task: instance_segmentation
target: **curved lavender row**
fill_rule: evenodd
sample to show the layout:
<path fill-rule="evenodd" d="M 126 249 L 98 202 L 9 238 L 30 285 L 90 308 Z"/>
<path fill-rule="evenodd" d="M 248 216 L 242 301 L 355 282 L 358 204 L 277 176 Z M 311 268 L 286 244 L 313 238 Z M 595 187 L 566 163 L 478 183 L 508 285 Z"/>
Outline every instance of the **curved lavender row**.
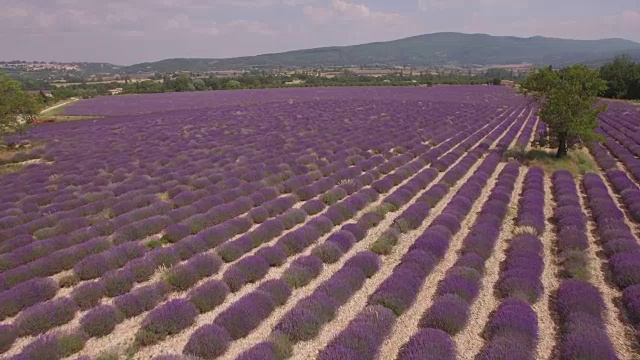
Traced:
<path fill-rule="evenodd" d="M 596 287 L 588 282 L 590 275 L 588 265 L 589 260 L 585 250 L 589 247 L 586 231 L 586 216 L 582 210 L 575 182 L 572 175 L 567 171 L 561 170 L 554 172 L 552 179 L 554 195 L 557 205 L 554 216 L 557 225 L 558 241 L 558 255 L 562 261 L 561 266 L 563 279 L 557 289 L 554 309 L 557 316 L 561 337 L 558 349 L 560 359 L 580 359 L 591 356 L 603 359 L 618 359 L 606 331 L 603 317 L 605 306 L 602 296 Z"/>
<path fill-rule="evenodd" d="M 340 302 L 347 301 L 349 293 L 343 293 L 349 289 L 352 295 L 363 282 L 358 282 L 346 284 L 336 274 L 310 296 L 303 300 L 286 315 L 276 327 L 276 333 L 282 333 L 292 342 L 303 340 L 317 332 L 324 322 L 330 319 L 335 308 Z M 408 182 L 386 198 L 384 202 L 394 205 L 396 208 L 402 206 L 406 202 L 399 199 L 409 199 L 415 196 L 419 190 L 423 189 L 435 176 L 433 169 L 427 169 L 422 173 L 417 175 Z M 352 271 L 352 264 L 357 256 L 347 261 L 343 267 L 337 274 Z M 473 136 L 458 147 L 466 150 L 470 144 L 480 139 Z M 349 250 L 351 242 L 340 241 L 335 244 L 340 244 L 340 252 Z M 336 286 L 343 289 L 340 294 L 333 294 L 325 293 L 326 288 L 334 290 Z M 377 266 L 370 266 L 371 269 L 362 275 L 372 276 Z M 332 238 L 327 238 L 327 243 L 331 242 Z M 333 309 L 328 314 L 326 309 Z M 378 258 L 374 256 L 371 261 Z M 337 281 L 341 282 L 334 285 Z"/>
<path fill-rule="evenodd" d="M 588 197 L 588 203 L 596 223 L 597 230 L 602 242 L 602 247 L 608 259 L 608 264 L 613 281 L 622 292 L 622 301 L 625 306 L 629 321 L 635 330 L 638 343 L 640 342 L 640 245 L 624 221 L 624 214 L 618 208 L 609 194 L 605 184 L 597 174 L 586 174 L 583 179 L 583 184 Z"/>
<path fill-rule="evenodd" d="M 378 288 L 383 290 L 385 286 L 390 286 L 391 301 L 382 301 L 381 304 L 402 313 L 414 300 L 421 283 L 436 263 L 426 262 L 426 268 L 415 268 L 408 267 L 405 272 L 402 263 L 395 268 L 393 274 Z M 350 325 L 323 349 L 320 356 L 331 356 L 333 349 L 340 349 L 350 342 L 349 335 Z M 440 246 L 434 243 L 435 247 L 431 247 L 431 242 L 424 242 L 424 249 L 414 249 L 420 252 L 438 252 L 433 256 L 434 260 L 444 255 L 448 242 L 448 237 L 438 236 Z M 497 147 L 504 150 L 512 141 L 524 120 L 520 120 L 498 141 Z M 492 153 L 495 157 L 491 155 L 482 163 L 478 171 L 484 166 L 495 169 L 499 160 L 499 152 Z M 441 216 L 437 224 L 435 220 L 432 224 L 436 225 L 440 222 L 446 229 L 447 224 L 455 229 L 455 225 L 457 220 L 455 216 Z M 376 354 L 382 342 L 374 340 L 366 345 L 373 350 L 367 350 L 366 354 Z M 477 187 L 470 182 L 468 187 L 464 192 L 466 196 L 473 196 L 474 192 L 478 194 L 482 186 Z M 384 335 L 390 330 L 395 322 L 378 324 L 380 334 Z M 460 210 L 471 207 L 464 202 L 456 204 L 452 200 L 451 204 L 462 207 L 452 212 L 457 214 Z M 497 139 L 500 133 L 494 132 L 485 141 L 490 144 Z M 479 177 L 476 181 L 487 181 L 488 175 L 477 172 Z M 408 279 L 416 279 L 410 284 L 402 286 Z M 397 274 L 398 278 L 397 283 L 393 277 Z M 400 296 L 396 296 L 395 292 L 399 292 Z M 394 283 L 398 286 L 392 287 Z M 375 298 L 373 294 L 371 299 Z"/>
<path fill-rule="evenodd" d="M 633 153 L 629 150 L 628 146 L 633 150 L 635 143 L 631 144 L 626 135 L 618 131 L 606 123 L 601 121 L 599 132 L 609 137 L 603 144 L 610 150 L 612 154 L 622 162 L 627 170 L 632 174 L 636 181 L 640 181 L 640 162 Z"/>
<path fill-rule="evenodd" d="M 516 164 L 509 164 L 500 172 L 496 183 L 490 194 L 488 199 L 483 205 L 479 215 L 468 235 L 464 238 L 461 252 L 457 262 L 452 268 L 448 269 L 444 279 L 439 284 L 432 306 L 425 311 L 419 323 L 420 328 L 441 330 L 451 336 L 459 332 L 465 325 L 468 319 L 470 305 L 475 299 L 479 292 L 479 284 L 482 277 L 483 264 L 490 255 L 502 225 L 503 219 L 506 215 L 507 208 L 519 169 Z M 406 347 L 402 349 L 399 358 L 405 358 L 409 359 L 420 354 L 428 354 L 428 348 L 414 349 L 415 353 L 409 354 Z M 472 258 L 476 260 L 472 262 L 467 261 Z"/>
<path fill-rule="evenodd" d="M 95 257 L 99 255 L 87 258 L 82 262 L 75 266 L 79 266 L 83 263 L 90 264 L 94 267 L 96 263 L 101 264 L 106 264 L 102 266 L 105 269 L 96 274 L 94 269 L 92 270 L 95 275 L 90 275 L 88 276 L 80 274 L 81 279 L 89 278 L 88 279 L 101 275 L 111 268 L 109 267 L 113 268 L 113 265 L 107 265 L 109 264 L 113 264 L 117 267 L 122 267 L 126 263 L 126 259 L 123 261 L 119 261 L 114 262 L 113 260 L 109 260 L 110 254 L 105 252 L 105 255 L 100 255 L 100 257 Z M 142 272 L 150 275 L 152 272 L 152 270 L 148 269 L 148 266 L 144 266 L 140 271 L 134 271 L 138 274 Z M 193 246 L 196 245 L 202 249 L 202 245 L 197 245 L 197 244 L 201 242 L 194 241 L 186 242 L 179 243 L 178 246 L 183 245 L 187 245 L 189 242 L 194 244 L 189 246 Z M 117 248 L 113 248 L 114 256 L 118 257 L 120 252 Z M 210 247 L 212 247 L 217 244 L 209 242 L 207 245 Z M 168 265 L 172 265 L 165 261 L 161 264 Z M 124 249 L 123 252 L 130 253 L 131 251 Z M 229 235 L 234 235 L 238 233 L 237 231 L 232 233 Z M 70 263 L 62 261 L 59 263 L 63 264 Z M 130 246 L 121 245 L 126 248 L 130 248 Z M 140 249 L 143 253 L 147 249 Z M 139 253 L 136 257 L 142 256 Z M 138 269 L 138 266 L 135 266 L 134 269 Z M 106 254 L 107 258 L 105 260 L 104 257 Z M 259 227 L 256 231 L 260 231 Z M 230 226 L 233 222 L 235 221 L 231 221 Z M 221 240 L 223 238 L 217 237 Z M 186 253 L 190 256 L 192 254 Z M 147 280 L 142 278 L 141 280 Z"/>
<path fill-rule="evenodd" d="M 538 236 L 531 234 L 526 233 L 518 235 L 511 239 L 506 254 L 505 260 L 502 264 L 499 278 L 495 286 L 495 293 L 502 300 L 495 312 L 491 314 L 482 334 L 486 341 L 481 351 L 476 355 L 476 359 L 494 359 L 503 357 L 507 355 L 522 359 L 534 359 L 538 335 L 537 315 L 531 306 L 539 299 L 543 291 L 543 286 L 541 278 L 544 265 L 542 256 L 543 248 L 539 235 L 544 231 L 544 189 L 543 180 L 544 174 L 540 168 L 530 168 L 525 177 L 519 207 L 517 225 L 527 227 L 532 226 L 530 219 L 534 218 L 542 221 L 542 229 L 538 226 L 533 226 L 534 231 L 538 232 Z M 530 216 L 523 219 L 523 213 Z M 536 220 L 535 225 L 541 224 Z"/>
<path fill-rule="evenodd" d="M 306 305 L 302 302 L 287 313 L 276 327 L 272 336 L 277 339 L 283 332 L 289 342 L 293 343 L 313 338 L 328 319 L 322 316 L 303 317 Z M 402 228 L 403 221 L 410 214 L 414 224 L 418 224 L 426 217 L 430 205 L 435 205 L 441 198 L 434 198 L 428 205 L 425 201 L 430 198 L 423 196 L 428 195 L 430 191 L 427 191 L 420 199 L 396 218 L 393 226 Z M 343 281 L 334 276 L 326 281 L 317 291 L 323 291 L 327 288 L 332 289 L 340 289 L 335 300 L 341 305 L 362 285 L 356 281 L 355 289 L 351 288 L 355 285 L 345 285 Z M 412 263 L 417 267 L 421 267 L 428 271 L 430 261 L 420 264 L 429 258 L 421 255 L 422 251 L 411 251 L 406 254 L 402 263 L 409 268 Z M 478 146 L 464 158 L 460 161 L 458 166 L 451 168 L 442 178 L 457 179 L 459 172 L 458 167 L 468 163 L 478 161 L 474 154 L 479 151 L 483 146 Z M 270 342 L 264 342 L 255 346 L 243 354 L 241 358 L 253 359 L 264 355 L 263 348 L 275 346 Z M 417 191 L 398 189 L 410 193 L 406 195 L 407 199 L 416 195 Z M 420 213 L 416 212 L 416 207 L 425 207 Z M 388 200 L 395 197 L 389 195 Z M 432 189 L 439 188 L 436 184 Z M 308 298 L 313 298 L 313 294 Z"/>

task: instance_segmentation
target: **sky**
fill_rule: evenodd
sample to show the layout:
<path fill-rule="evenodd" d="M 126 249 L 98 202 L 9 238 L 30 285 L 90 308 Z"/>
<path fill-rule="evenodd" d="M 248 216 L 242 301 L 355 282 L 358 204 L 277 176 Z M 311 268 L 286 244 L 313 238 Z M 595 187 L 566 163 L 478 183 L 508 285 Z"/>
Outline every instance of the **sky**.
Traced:
<path fill-rule="evenodd" d="M 640 42 L 640 0 L 332 0 L 0 0 L 0 60 L 77 61 L 106 62 L 122 65 L 180 57 L 224 58 L 325 46 L 346 45 L 391 40 L 420 34 L 448 31 L 518 36 L 544 36 L 579 39 L 624 38 Z"/>

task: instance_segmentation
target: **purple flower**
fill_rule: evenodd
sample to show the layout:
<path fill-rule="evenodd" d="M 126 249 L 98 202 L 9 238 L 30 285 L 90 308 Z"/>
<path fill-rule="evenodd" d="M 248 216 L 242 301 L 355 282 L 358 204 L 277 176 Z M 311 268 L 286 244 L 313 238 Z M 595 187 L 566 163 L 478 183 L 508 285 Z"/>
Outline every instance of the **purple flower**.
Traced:
<path fill-rule="evenodd" d="M 183 350 L 183 354 L 208 359 L 217 358 L 226 352 L 232 339 L 228 332 L 221 326 L 214 324 L 208 324 L 200 327 L 192 334 Z"/>
<path fill-rule="evenodd" d="M 420 329 L 416 334 L 412 336 L 408 342 L 404 344 L 399 353 L 397 359 L 400 360 L 456 360 L 456 350 L 455 345 L 450 336 L 446 333 L 437 329 Z"/>

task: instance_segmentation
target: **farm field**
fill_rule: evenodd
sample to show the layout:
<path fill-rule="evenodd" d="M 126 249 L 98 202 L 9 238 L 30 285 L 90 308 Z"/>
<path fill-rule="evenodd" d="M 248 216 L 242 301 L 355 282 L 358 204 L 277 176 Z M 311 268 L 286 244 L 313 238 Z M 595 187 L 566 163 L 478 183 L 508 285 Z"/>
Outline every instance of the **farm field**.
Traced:
<path fill-rule="evenodd" d="M 33 127 L 25 138 L 45 146 L 23 152 L 3 162 L 26 165 L 18 171 L 0 176 L 0 358 L 15 359 L 348 359 L 640 359 L 640 106 L 614 101 L 601 117 L 598 131 L 607 141 L 590 145 L 586 155 L 596 164 L 593 172 L 582 174 L 564 170 L 550 171 L 509 160 L 513 149 L 525 149 L 546 130 L 529 100 L 502 86 L 437 86 L 433 87 L 312 88 L 206 92 L 104 97 L 77 102 L 64 109 L 64 115 L 102 117 Z"/>

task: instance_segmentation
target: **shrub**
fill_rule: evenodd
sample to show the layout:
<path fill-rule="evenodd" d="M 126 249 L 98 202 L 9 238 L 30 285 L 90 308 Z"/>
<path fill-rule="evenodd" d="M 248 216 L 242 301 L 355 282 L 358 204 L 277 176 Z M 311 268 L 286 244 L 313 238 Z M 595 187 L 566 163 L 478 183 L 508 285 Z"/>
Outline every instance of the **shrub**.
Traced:
<path fill-rule="evenodd" d="M 319 233 L 323 235 L 328 233 L 333 229 L 334 225 L 329 219 L 324 216 L 320 215 L 312 219 L 308 222 L 308 225 L 315 228 Z"/>
<path fill-rule="evenodd" d="M 171 243 L 175 243 L 191 234 L 191 231 L 189 227 L 183 224 L 178 223 L 170 225 L 164 230 L 163 239 Z"/>
<path fill-rule="evenodd" d="M 355 267 L 360 269 L 364 272 L 367 277 L 373 276 L 378 270 L 380 266 L 380 261 L 378 256 L 374 253 L 370 251 L 363 251 L 357 253 L 346 262 L 344 266 L 345 268 L 350 267 Z"/>
<path fill-rule="evenodd" d="M 451 335 L 454 335 L 464 328 L 469 317 L 469 304 L 464 300 L 456 295 L 448 294 L 437 298 L 430 308 L 426 311 L 420 320 L 419 326 L 423 328 L 432 328 L 441 330 Z"/>
<path fill-rule="evenodd" d="M 10 349 L 13 344 L 18 336 L 18 331 L 14 325 L 10 324 L 0 324 L 0 354 Z"/>
<path fill-rule="evenodd" d="M 382 255 L 386 255 L 390 254 L 393 248 L 397 243 L 400 236 L 401 235 L 399 230 L 395 228 L 389 228 L 382 233 L 375 242 L 371 245 L 370 250 L 377 254 Z"/>
<path fill-rule="evenodd" d="M 208 324 L 200 327 L 192 334 L 183 350 L 183 354 L 188 355 L 195 356 L 206 359 L 212 359 L 222 355 L 226 352 L 232 339 L 228 332 L 221 326 L 214 324 Z"/>
<path fill-rule="evenodd" d="M 57 336 L 48 334 L 39 336 L 25 347 L 19 355 L 15 357 L 16 359 L 39 360 L 60 360 L 63 356 L 63 351 Z"/>
<path fill-rule="evenodd" d="M 625 289 L 622 296 L 624 304 L 630 319 L 633 324 L 640 324 L 640 285 L 634 285 Z"/>
<path fill-rule="evenodd" d="M 38 278 L 29 280 L 17 285 L 10 289 L 0 292 L 0 320 L 15 315 L 23 309 L 48 300 L 54 297 L 58 290 L 58 284 L 53 280 L 49 278 Z"/>
<path fill-rule="evenodd" d="M 347 192 L 343 189 L 339 187 L 330 190 L 320 196 L 320 199 L 327 205 L 333 205 L 347 196 Z"/>
<path fill-rule="evenodd" d="M 298 288 L 307 285 L 308 283 L 319 275 L 322 269 L 323 265 L 322 261 L 313 255 L 298 257 L 291 265 L 291 266 L 284 271 L 282 278 L 291 288 Z"/>
<path fill-rule="evenodd" d="M 401 348 L 397 358 L 399 360 L 456 360 L 456 350 L 455 345 L 450 336 L 446 333 L 437 329 L 420 329 L 416 334 L 412 336 L 408 342 Z"/>
<path fill-rule="evenodd" d="M 222 265 L 222 260 L 217 256 L 213 254 L 209 253 L 202 253 L 194 256 L 188 260 L 187 264 L 194 268 L 200 278 L 205 278 L 214 274 L 218 272 L 218 271 Z"/>
<path fill-rule="evenodd" d="M 324 202 L 322 200 L 316 199 L 312 199 L 307 201 L 303 204 L 301 208 L 309 215 L 315 215 L 323 211 L 326 206 Z"/>
<path fill-rule="evenodd" d="M 442 280 L 438 286 L 437 294 L 441 295 L 448 294 L 453 294 L 457 295 L 468 302 L 472 302 L 477 296 L 479 292 L 478 286 L 476 282 L 460 277 L 454 276 L 447 276 Z"/>
<path fill-rule="evenodd" d="M 189 263 L 174 266 L 167 270 L 164 280 L 166 283 L 173 287 L 175 291 L 186 291 L 198 282 L 200 278 L 198 271 Z"/>
<path fill-rule="evenodd" d="M 286 210 L 286 212 L 278 217 L 278 219 L 283 225 L 286 230 L 288 230 L 299 224 L 304 222 L 307 216 L 306 212 L 300 209 L 294 209 Z"/>
<path fill-rule="evenodd" d="M 52 328 L 65 324 L 73 319 L 78 309 L 74 301 L 69 298 L 63 297 L 40 303 L 22 311 L 15 320 L 16 327 L 18 328 L 20 335 L 36 335 L 44 332 Z"/>
<path fill-rule="evenodd" d="M 130 318 L 152 309 L 158 304 L 165 299 L 166 295 L 169 291 L 169 286 L 163 283 L 157 283 L 144 286 L 136 289 L 131 292 L 119 296 L 114 299 L 115 305 L 126 318 Z"/>
<path fill-rule="evenodd" d="M 265 259 L 259 256 L 255 255 L 251 255 L 242 259 L 235 264 L 236 268 L 240 269 L 245 276 L 247 282 L 250 283 L 255 282 L 261 279 L 268 273 L 269 269 L 269 265 Z"/>
<path fill-rule="evenodd" d="M 318 357 L 320 359 L 338 359 L 342 358 L 353 359 L 371 359 L 376 358 L 380 346 L 394 322 L 396 318 L 390 310 L 380 306 L 368 306 L 341 332 L 322 350 Z M 349 357 L 333 357 L 337 355 Z"/>
<path fill-rule="evenodd" d="M 286 358 L 284 357 L 279 357 L 275 349 L 274 348 L 274 344 L 268 341 L 267 341 L 256 344 L 252 347 L 238 356 L 235 360 L 276 360 Z"/>
<path fill-rule="evenodd" d="M 609 264 L 614 281 L 618 287 L 625 289 L 628 286 L 640 284 L 640 253 L 621 253 L 613 256 L 609 259 Z"/>
<path fill-rule="evenodd" d="M 145 257 L 143 258 L 135 259 L 129 262 L 125 268 L 133 274 L 135 281 L 140 283 L 148 280 L 155 274 L 156 266 L 149 258 Z"/>
<path fill-rule="evenodd" d="M 248 214 L 248 215 L 254 223 L 259 224 L 263 223 L 265 221 L 269 218 L 269 214 L 268 210 L 262 207 L 258 207 L 251 209 Z"/>
<path fill-rule="evenodd" d="M 564 360 L 593 359 L 619 359 L 606 333 L 603 331 L 592 329 L 587 330 L 577 331 L 566 334 L 560 345 L 559 354 L 559 359 Z"/>
<path fill-rule="evenodd" d="M 504 301 L 500 304 L 489 320 L 484 331 L 484 337 L 488 339 L 492 339 L 496 337 L 515 336 L 519 338 L 521 343 L 527 344 L 533 350 L 538 339 L 538 334 L 537 315 L 530 305 L 523 301 L 518 299 L 511 298 Z"/>
<path fill-rule="evenodd" d="M 143 319 L 141 327 L 136 334 L 136 342 L 140 345 L 149 345 L 165 338 L 166 336 L 176 334 L 194 323 L 195 319 L 198 314 L 198 309 L 189 301 L 182 299 L 172 300 L 153 310 Z"/>
<path fill-rule="evenodd" d="M 422 284 L 422 279 L 420 275 L 415 273 L 412 269 L 401 265 L 395 269 L 392 274 L 381 284 L 371 296 L 368 303 L 371 305 L 380 305 L 392 310 L 399 317 L 413 303 Z"/>
<path fill-rule="evenodd" d="M 315 247 L 312 251 L 312 254 L 323 261 L 325 264 L 329 264 L 337 262 L 343 254 L 342 249 L 334 242 L 325 242 Z"/>
<path fill-rule="evenodd" d="M 366 229 L 370 229 L 380 224 L 384 218 L 384 216 L 377 212 L 368 212 L 361 216 L 362 217 L 358 220 L 358 224 L 362 227 Z"/>
<path fill-rule="evenodd" d="M 259 286 L 257 290 L 265 293 L 270 296 L 273 301 L 275 305 L 280 306 L 285 304 L 288 299 L 291 295 L 292 291 L 288 284 L 284 281 L 280 279 L 275 279 L 273 280 L 269 280 L 263 283 Z"/>
<path fill-rule="evenodd" d="M 324 323 L 321 318 L 312 312 L 311 310 L 297 306 L 286 314 L 285 314 L 275 327 L 274 330 L 279 331 L 286 335 L 292 342 L 296 343 L 301 341 L 310 340 L 314 338 L 318 335 L 319 331 Z"/>
<path fill-rule="evenodd" d="M 352 267 L 348 268 L 342 268 L 335 273 L 327 280 L 322 283 L 314 292 L 315 293 L 324 294 L 333 299 L 339 305 L 344 304 L 357 290 L 361 288 L 366 278 L 363 271 L 360 269 Z"/>
<path fill-rule="evenodd" d="M 212 279 L 193 289 L 189 293 L 188 298 L 198 309 L 202 313 L 210 311 L 219 305 L 222 304 L 229 293 L 229 288 L 223 281 Z"/>
<path fill-rule="evenodd" d="M 109 297 L 114 297 L 129 292 L 133 287 L 135 280 L 135 278 L 131 272 L 127 270 L 113 270 L 106 273 L 102 276 L 101 281 L 104 286 L 105 290 L 105 295 Z"/>
<path fill-rule="evenodd" d="M 515 336 L 510 336 L 506 337 L 498 337 L 487 342 L 485 344 L 475 359 L 481 360 L 502 359 L 532 360 L 536 359 L 534 353 L 527 344 L 522 343 L 519 337 Z"/>
<path fill-rule="evenodd" d="M 81 284 L 72 291 L 71 297 L 79 308 L 79 309 L 86 310 L 96 306 L 101 300 L 105 295 L 105 288 L 102 282 L 99 280 Z"/>
<path fill-rule="evenodd" d="M 532 303 L 536 302 L 538 298 L 542 295 L 543 290 L 543 286 L 540 278 L 540 274 L 526 268 L 523 269 L 503 271 L 496 286 L 496 290 L 503 298 L 512 297 L 516 297 Z"/>
<path fill-rule="evenodd" d="M 430 206 L 422 202 L 418 202 L 413 204 L 406 210 L 394 221 L 394 225 L 403 233 L 416 229 L 420 226 L 431 210 Z"/>
<path fill-rule="evenodd" d="M 267 317 L 268 317 L 275 308 L 275 304 L 269 295 L 261 291 L 255 291 L 239 299 L 223 312 L 216 317 L 214 323 L 219 325 L 226 329 L 234 340 L 244 337 L 255 328 Z"/>
<path fill-rule="evenodd" d="M 85 344 L 89 337 L 84 331 L 80 330 L 72 330 L 63 332 L 57 334 L 58 340 L 61 350 L 63 357 L 68 357 L 79 352 L 84 348 Z"/>
<path fill-rule="evenodd" d="M 354 236 L 356 242 L 358 242 L 364 239 L 367 233 L 367 230 L 358 224 L 356 223 L 348 223 L 350 224 L 345 224 L 341 227 L 340 231 L 346 231 L 350 233 Z"/>
<path fill-rule="evenodd" d="M 597 288 L 586 282 L 575 280 L 564 280 L 560 285 L 557 291 L 556 298 L 556 311 L 561 320 L 566 319 L 572 312 L 579 312 L 587 314 L 598 319 L 602 319 L 602 315 L 605 307 L 604 302 Z"/>
<path fill-rule="evenodd" d="M 235 261 L 245 254 L 246 252 L 243 246 L 241 246 L 240 242 L 236 241 L 230 241 L 225 243 L 224 243 L 217 249 L 217 253 L 224 262 L 227 263 Z"/>
<path fill-rule="evenodd" d="M 331 234 L 326 240 L 326 242 L 332 242 L 337 244 L 341 248 L 344 253 L 348 252 L 356 241 L 355 236 L 351 232 L 344 230 L 340 230 Z"/>
<path fill-rule="evenodd" d="M 80 324 L 83 330 L 91 337 L 101 337 L 110 334 L 115 328 L 117 324 L 121 322 L 122 316 L 114 306 L 108 305 L 101 305 L 87 312 L 80 320 Z"/>
<path fill-rule="evenodd" d="M 591 276 L 588 263 L 589 259 L 587 254 L 583 251 L 575 250 L 577 251 L 567 251 L 561 254 L 560 260 L 562 272 L 561 273 L 564 277 L 579 280 L 588 281 Z"/>
<path fill-rule="evenodd" d="M 273 246 L 266 246 L 261 248 L 257 251 L 256 255 L 263 258 L 270 266 L 275 267 L 283 265 L 286 262 L 287 256 L 282 247 L 277 244 Z"/>

